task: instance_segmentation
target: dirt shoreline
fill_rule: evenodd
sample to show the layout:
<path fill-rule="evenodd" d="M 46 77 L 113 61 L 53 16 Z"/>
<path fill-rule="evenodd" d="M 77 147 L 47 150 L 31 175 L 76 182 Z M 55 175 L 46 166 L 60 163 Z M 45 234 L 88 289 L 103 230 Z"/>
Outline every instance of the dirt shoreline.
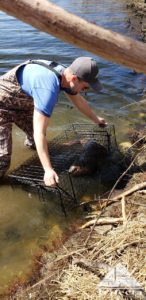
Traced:
<path fill-rule="evenodd" d="M 10 299 L 21 300 L 31 299 L 35 300 L 60 299 L 68 300 L 109 299 L 133 299 L 124 296 L 124 292 L 116 290 L 114 291 L 108 289 L 104 290 L 104 294 L 101 293 L 99 286 L 104 277 L 112 268 L 120 263 L 123 266 L 129 271 L 131 275 L 140 285 L 144 292 L 146 285 L 145 278 L 146 264 L 145 257 L 146 239 L 146 235 L 145 231 L 146 227 L 146 197 L 142 195 L 137 191 L 130 196 L 126 197 L 125 210 L 126 219 L 124 220 L 115 222 L 115 224 L 101 225 L 95 224 L 100 212 L 94 204 L 94 209 L 90 215 L 88 215 L 89 219 L 85 220 L 86 226 L 80 226 L 77 232 L 73 235 L 57 250 L 52 253 L 46 251 L 41 259 L 42 267 L 40 270 L 40 278 L 37 278 L 37 281 L 29 284 L 24 288 L 19 286 L 16 293 L 11 294 Z M 118 203 L 113 204 L 106 209 L 103 215 L 105 219 L 109 218 L 118 219 L 122 218 L 122 208 L 121 201 L 116 202 Z M 146 179 L 146 173 L 136 173 L 131 179 L 126 190 L 132 187 Z M 144 294 L 136 291 L 136 299 L 145 299 Z M 129 296 L 132 291 L 127 289 L 127 293 Z M 92 225 L 88 225 L 89 221 L 93 221 Z M 117 191 L 113 196 L 117 196 Z"/>

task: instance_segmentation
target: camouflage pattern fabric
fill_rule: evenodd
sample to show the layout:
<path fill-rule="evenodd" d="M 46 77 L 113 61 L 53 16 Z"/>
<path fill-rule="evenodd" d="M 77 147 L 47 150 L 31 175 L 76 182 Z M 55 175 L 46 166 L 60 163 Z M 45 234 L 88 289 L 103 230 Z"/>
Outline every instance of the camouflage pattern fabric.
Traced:
<path fill-rule="evenodd" d="M 34 107 L 33 101 L 32 97 L 28 96 L 22 91 L 17 79 L 16 75 L 19 68 L 30 62 L 28 61 L 14 68 L 10 71 L 0 77 L 0 177 L 3 176 L 8 169 L 10 165 L 12 148 L 12 123 L 14 123 L 21 129 L 26 133 L 28 139 L 33 140 L 33 132 L 32 119 Z"/>

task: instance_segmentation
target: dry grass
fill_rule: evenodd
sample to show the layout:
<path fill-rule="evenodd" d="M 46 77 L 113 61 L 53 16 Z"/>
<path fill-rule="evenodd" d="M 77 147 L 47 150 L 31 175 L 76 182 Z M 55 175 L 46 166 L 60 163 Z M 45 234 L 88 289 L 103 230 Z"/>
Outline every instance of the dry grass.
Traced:
<path fill-rule="evenodd" d="M 143 208 L 140 206 L 135 206 L 134 210 L 136 216 L 133 217 L 133 213 L 129 214 L 129 218 L 126 224 L 115 227 L 108 231 L 106 226 L 105 231 L 103 226 L 95 226 L 95 227 L 86 246 L 86 241 L 90 233 L 90 229 L 84 229 L 72 236 L 59 251 L 52 254 L 46 253 L 44 257 L 45 261 L 44 268 L 42 271 L 42 280 L 33 286 L 28 287 L 24 290 L 19 292 L 13 299 L 21 300 L 22 299 L 43 300 L 47 299 L 70 300 L 117 299 L 144 299 L 142 295 L 137 298 L 132 296 L 126 296 L 120 291 L 104 290 L 104 296 L 98 288 L 98 285 L 111 268 L 115 266 L 119 263 L 126 267 L 133 277 L 140 283 L 142 288 L 146 288 L 146 284 L 145 280 L 146 276 L 146 259 L 145 255 L 146 243 L 146 222 Z M 131 208 L 131 203 L 126 207 L 127 211 Z"/>

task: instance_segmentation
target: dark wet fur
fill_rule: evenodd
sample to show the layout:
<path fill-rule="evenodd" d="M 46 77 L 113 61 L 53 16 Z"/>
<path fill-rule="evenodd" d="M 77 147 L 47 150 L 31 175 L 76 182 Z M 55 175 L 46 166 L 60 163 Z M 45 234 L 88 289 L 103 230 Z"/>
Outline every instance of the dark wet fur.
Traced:
<path fill-rule="evenodd" d="M 91 140 L 84 144 L 83 149 L 80 155 L 81 156 L 77 158 L 71 167 L 70 166 L 69 172 L 76 176 L 83 175 L 92 174 L 96 172 L 98 170 L 100 170 L 104 161 L 107 156 L 107 149 L 103 146 L 98 143 L 94 140 Z"/>

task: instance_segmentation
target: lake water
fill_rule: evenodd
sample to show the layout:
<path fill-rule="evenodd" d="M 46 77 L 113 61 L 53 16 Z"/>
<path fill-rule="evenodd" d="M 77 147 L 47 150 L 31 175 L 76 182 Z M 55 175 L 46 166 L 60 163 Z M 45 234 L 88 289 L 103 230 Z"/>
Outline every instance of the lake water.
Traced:
<path fill-rule="evenodd" d="M 85 96 L 97 114 L 106 118 L 109 123 L 114 123 L 115 125 L 117 136 L 119 142 L 127 139 L 127 133 L 129 128 L 132 124 L 145 122 L 145 117 L 141 118 L 141 113 L 145 112 L 145 106 L 135 104 L 131 104 L 145 99 L 144 90 L 146 86 L 146 77 L 142 74 L 136 74 L 134 71 L 103 59 L 85 51 L 39 31 L 30 26 L 19 21 L 12 17 L 0 12 L 0 75 L 16 65 L 30 58 L 34 59 L 38 58 L 42 59 L 55 60 L 64 64 L 69 65 L 77 56 L 87 56 L 91 55 L 96 58 L 99 64 L 100 72 L 99 76 L 104 88 L 98 95 L 91 92 Z M 47 202 L 42 202 L 36 194 L 24 190 L 18 187 L 14 189 L 9 185 L 0 185 L 0 243 L 1 247 L 0 252 L 0 291 L 7 287 L 17 277 L 26 276 L 31 269 L 32 259 L 42 246 L 46 244 L 52 245 L 55 240 L 60 238 L 76 216 L 71 215 L 66 220 L 57 200 L 51 197 Z M 131 31 L 128 27 L 127 19 L 130 13 L 126 8 L 126 0 L 120 1 L 110 0 L 58 0 L 53 2 L 71 12 L 108 29 L 130 36 L 138 40 L 136 33 Z M 87 122 L 86 118 L 76 111 L 63 95 L 59 102 L 55 110 L 48 129 L 48 137 L 50 139 L 69 124 L 76 122 L 84 123 Z M 14 127 L 13 132 L 13 152 L 11 169 L 17 166 L 32 155 L 32 151 L 28 150 L 23 147 L 24 135 L 18 128 Z"/>

